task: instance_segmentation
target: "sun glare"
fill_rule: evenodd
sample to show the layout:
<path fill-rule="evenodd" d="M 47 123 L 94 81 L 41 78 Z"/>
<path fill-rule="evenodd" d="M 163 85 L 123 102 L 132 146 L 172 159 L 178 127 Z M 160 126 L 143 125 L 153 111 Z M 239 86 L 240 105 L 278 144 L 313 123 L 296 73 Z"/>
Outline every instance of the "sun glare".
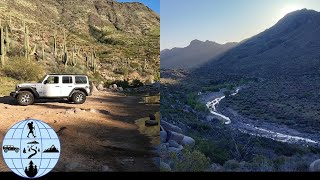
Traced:
<path fill-rule="evenodd" d="M 294 11 L 298 10 L 303 9 L 303 6 L 295 4 L 290 4 L 292 5 L 287 5 L 282 8 L 280 12 L 280 18 L 282 18 L 287 14 Z"/>

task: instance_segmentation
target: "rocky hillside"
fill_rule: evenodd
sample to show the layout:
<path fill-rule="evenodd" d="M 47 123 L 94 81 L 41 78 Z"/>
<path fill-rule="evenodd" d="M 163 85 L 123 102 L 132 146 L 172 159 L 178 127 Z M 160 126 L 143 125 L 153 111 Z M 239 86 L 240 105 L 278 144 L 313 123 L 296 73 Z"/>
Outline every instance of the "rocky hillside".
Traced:
<path fill-rule="evenodd" d="M 128 80 L 139 79 L 142 81 L 148 80 L 150 81 L 157 80 L 159 68 L 159 46 L 160 16 L 147 7 L 140 3 L 120 3 L 114 0 L 4 0 L 0 2 L 0 17 L 4 33 L 6 35 L 5 29 L 8 28 L 8 40 L 3 41 L 5 46 L 9 42 L 9 48 L 5 50 L 5 60 L 1 64 L 9 64 L 13 59 L 25 56 L 25 37 L 28 37 L 28 52 L 32 61 L 38 62 L 45 67 L 45 72 L 71 72 L 86 73 L 92 76 L 93 79 L 101 81 Z M 2 76 L 10 76 L 2 71 L 1 71 Z M 30 31 L 26 34 L 26 28 Z"/>
<path fill-rule="evenodd" d="M 227 51 L 231 49 L 237 45 L 237 43 L 233 43 L 219 44 L 215 42 L 209 41 L 207 41 L 203 42 L 198 40 L 195 40 L 191 41 L 190 45 L 184 48 L 180 48 L 166 49 L 162 51 L 161 52 L 161 68 L 164 69 L 190 69 L 198 67 L 202 65 L 210 60 L 215 58 Z"/>

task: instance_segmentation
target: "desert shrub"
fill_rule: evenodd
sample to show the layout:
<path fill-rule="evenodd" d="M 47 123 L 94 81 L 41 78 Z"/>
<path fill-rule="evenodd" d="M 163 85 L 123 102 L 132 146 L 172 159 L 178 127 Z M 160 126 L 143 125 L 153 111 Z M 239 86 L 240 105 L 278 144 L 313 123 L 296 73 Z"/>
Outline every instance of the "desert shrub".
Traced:
<path fill-rule="evenodd" d="M 207 110 L 207 109 L 206 105 L 200 102 L 199 101 L 196 94 L 194 93 L 190 93 L 189 95 L 188 93 L 187 100 L 187 104 L 193 108 L 194 109 L 198 111 L 206 112 Z"/>
<path fill-rule="evenodd" d="M 120 74 L 126 76 L 129 74 L 129 69 L 126 67 L 121 67 L 115 70 L 116 75 L 117 74 Z"/>
<path fill-rule="evenodd" d="M 158 71 L 159 72 L 156 72 L 154 77 L 156 78 L 153 80 L 158 81 L 160 81 L 160 71 Z"/>
<path fill-rule="evenodd" d="M 226 171 L 239 171 L 241 167 L 240 163 L 238 161 L 234 160 L 227 160 L 229 161 L 225 162 L 223 166 Z"/>
<path fill-rule="evenodd" d="M 54 63 L 50 64 L 50 67 L 46 70 L 50 73 L 60 73 L 58 74 L 62 73 L 75 74 L 86 74 L 87 72 L 87 71 L 84 67 L 74 66 L 65 66 L 64 64 L 60 64 L 58 65 Z"/>
<path fill-rule="evenodd" d="M 269 172 L 274 171 L 274 165 L 272 161 L 268 158 L 264 156 L 260 155 L 258 155 L 254 157 L 252 161 L 252 167 L 253 171 L 264 172 Z"/>
<path fill-rule="evenodd" d="M 185 148 L 180 156 L 176 156 L 173 161 L 175 165 L 173 169 L 173 171 L 184 172 L 202 172 L 206 170 L 210 165 L 210 159 L 204 155 L 204 154 L 197 150 L 193 150 L 189 148 Z"/>
<path fill-rule="evenodd" d="M 108 87 L 107 88 L 111 85 L 112 85 L 114 81 L 110 80 L 104 80 L 104 87 Z"/>
<path fill-rule="evenodd" d="M 104 79 L 99 72 L 94 72 L 89 78 L 89 80 L 96 83 L 96 84 L 101 82 L 105 80 Z"/>
<path fill-rule="evenodd" d="M 197 122 L 189 122 L 188 125 L 193 129 L 201 133 L 205 133 L 211 131 L 209 130 L 213 130 L 212 129 L 211 125 L 196 121 Z"/>
<path fill-rule="evenodd" d="M 121 81 L 122 80 L 116 80 L 118 81 L 114 81 L 114 82 L 110 84 L 115 84 L 119 87 L 126 88 L 130 87 L 129 82 L 125 80 Z"/>
<path fill-rule="evenodd" d="M 43 77 L 45 73 L 45 71 L 44 67 L 40 63 L 31 61 L 31 62 L 26 61 L 24 58 L 20 57 L 15 57 L 17 58 L 10 58 L 7 62 L 7 63 L 1 70 L 4 75 L 18 80 L 27 81 L 37 81 Z"/>
<path fill-rule="evenodd" d="M 139 87 L 143 86 L 143 83 L 138 79 L 134 79 L 131 84 L 131 86 L 135 88 L 135 87 Z"/>
<path fill-rule="evenodd" d="M 227 97 L 231 95 L 232 94 L 231 91 L 227 90 L 228 91 L 224 91 L 224 95 Z"/>
<path fill-rule="evenodd" d="M 212 162 L 223 164 L 228 160 L 230 159 L 230 156 L 229 151 L 227 151 L 225 150 L 230 148 L 226 147 L 225 142 L 218 142 L 206 139 L 194 137 L 197 143 L 195 148 L 203 153 L 212 160 Z"/>
<path fill-rule="evenodd" d="M 139 63 L 133 62 L 133 64 L 132 62 L 130 66 L 135 69 L 139 68 L 141 65 Z"/>

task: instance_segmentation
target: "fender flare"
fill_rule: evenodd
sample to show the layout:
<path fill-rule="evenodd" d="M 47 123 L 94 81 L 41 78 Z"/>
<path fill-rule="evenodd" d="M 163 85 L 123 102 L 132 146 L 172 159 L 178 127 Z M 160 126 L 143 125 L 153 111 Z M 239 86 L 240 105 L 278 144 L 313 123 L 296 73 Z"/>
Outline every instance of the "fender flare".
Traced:
<path fill-rule="evenodd" d="M 88 95 L 87 91 L 83 88 L 74 88 L 70 93 L 68 97 L 70 98 L 73 94 L 75 91 L 80 91 L 84 92 L 87 97 Z"/>
<path fill-rule="evenodd" d="M 38 92 L 37 93 L 36 88 L 32 87 L 20 87 L 22 88 L 18 88 L 17 91 L 18 91 L 17 95 L 18 95 L 20 91 L 31 91 L 31 92 L 34 96 L 35 98 L 39 98 L 40 96 Z"/>

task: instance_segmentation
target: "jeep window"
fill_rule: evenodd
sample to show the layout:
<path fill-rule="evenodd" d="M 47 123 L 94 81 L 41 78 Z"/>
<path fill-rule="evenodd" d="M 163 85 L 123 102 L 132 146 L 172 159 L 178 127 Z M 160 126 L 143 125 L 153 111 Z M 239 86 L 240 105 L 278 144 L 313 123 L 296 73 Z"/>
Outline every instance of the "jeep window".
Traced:
<path fill-rule="evenodd" d="M 47 79 L 47 84 L 58 84 L 59 82 L 59 77 L 57 76 L 49 76 Z"/>
<path fill-rule="evenodd" d="M 78 84 L 87 84 L 87 78 L 84 76 L 76 76 L 75 79 L 75 83 Z"/>
<path fill-rule="evenodd" d="M 72 77 L 70 76 L 63 76 L 62 79 L 62 83 L 65 84 L 69 84 L 74 83 L 72 81 Z"/>

